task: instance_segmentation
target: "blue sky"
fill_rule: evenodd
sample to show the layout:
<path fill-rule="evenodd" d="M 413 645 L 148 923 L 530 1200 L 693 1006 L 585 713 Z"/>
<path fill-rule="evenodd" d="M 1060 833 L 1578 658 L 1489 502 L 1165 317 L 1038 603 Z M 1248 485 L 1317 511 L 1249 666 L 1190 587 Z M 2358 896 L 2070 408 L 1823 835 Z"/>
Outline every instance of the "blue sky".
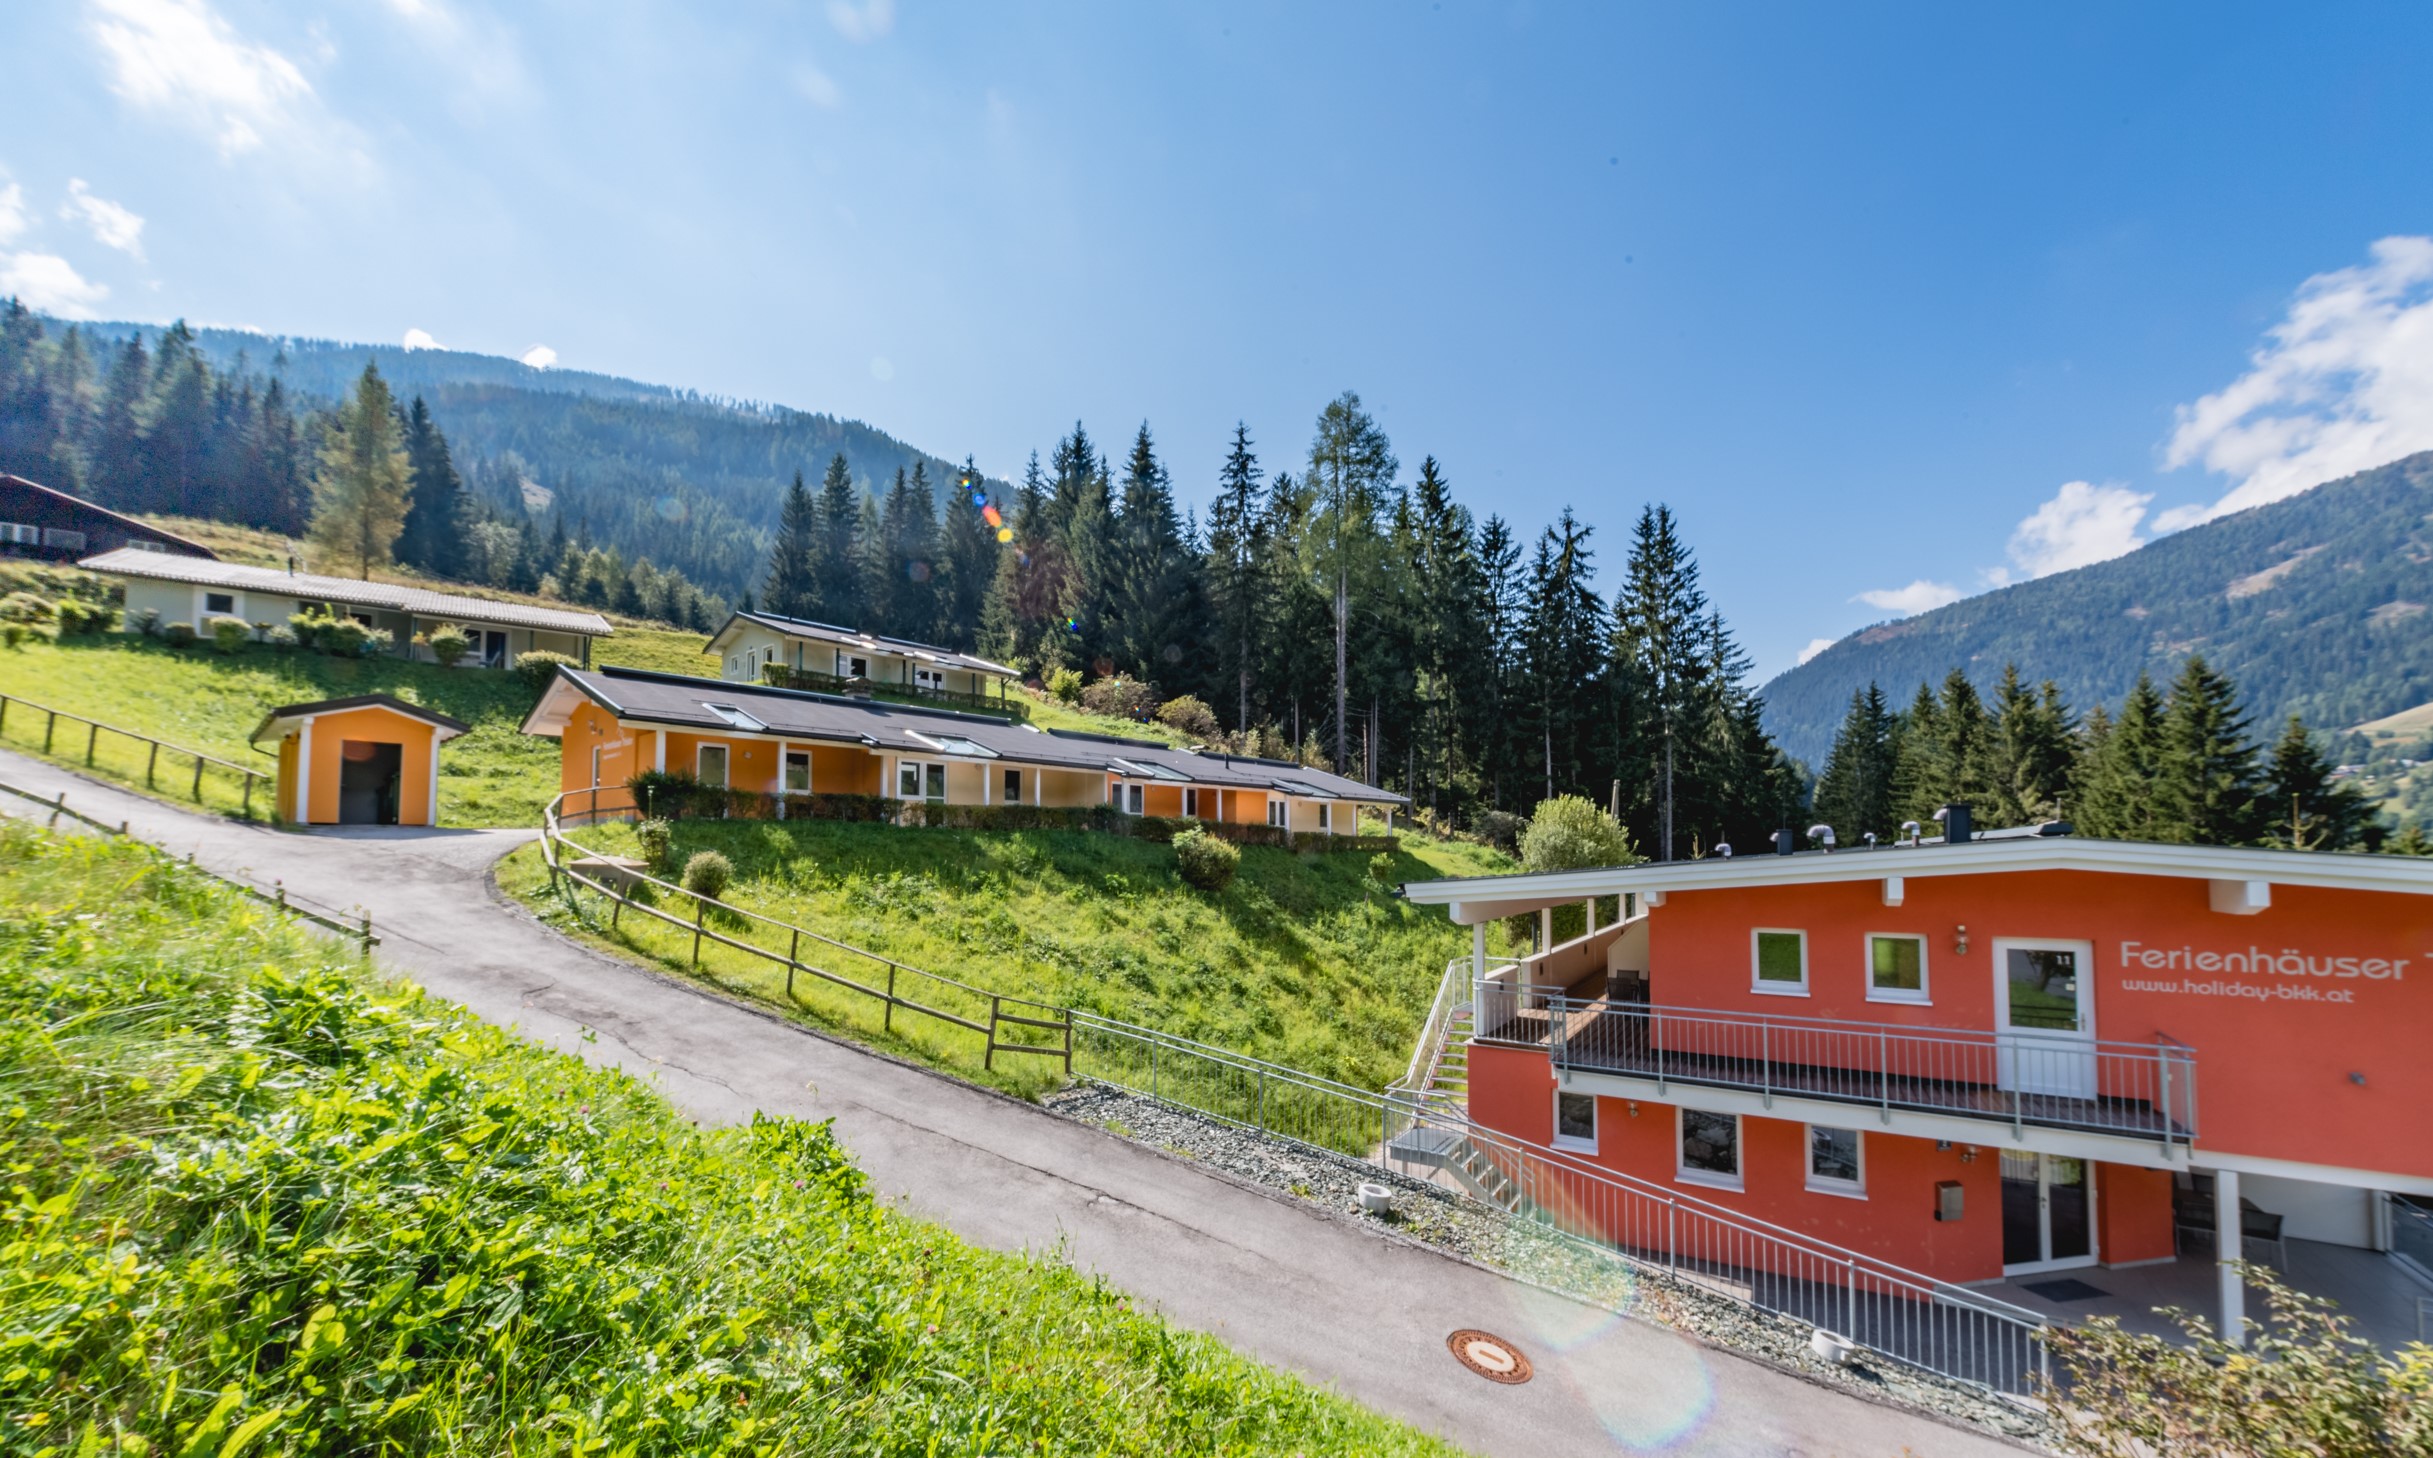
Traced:
<path fill-rule="evenodd" d="M 1678 508 L 1719 602 L 1769 674 L 1820 640 L 1961 592 L 2122 551 L 2158 531 L 2433 445 L 2433 95 L 2421 84 L 2433 7 L 2163 6 L 950 5 L 888 0 L 671 6 L 435 0 L 40 0 L 0 8 L 0 287 L 71 314 L 204 321 L 333 338 L 434 341 L 849 415 L 1005 475 L 1079 418 L 1111 445 L 1148 419 L 1188 500 L 1205 500 L 1233 421 L 1247 420 L 1271 468 L 1298 462 L 1323 402 L 1355 388 L 1382 420 L 1409 472 L 1433 452 L 1465 501 L 1534 532 L 1567 503 L 1595 524 L 1609 573 L 1642 502 Z"/>

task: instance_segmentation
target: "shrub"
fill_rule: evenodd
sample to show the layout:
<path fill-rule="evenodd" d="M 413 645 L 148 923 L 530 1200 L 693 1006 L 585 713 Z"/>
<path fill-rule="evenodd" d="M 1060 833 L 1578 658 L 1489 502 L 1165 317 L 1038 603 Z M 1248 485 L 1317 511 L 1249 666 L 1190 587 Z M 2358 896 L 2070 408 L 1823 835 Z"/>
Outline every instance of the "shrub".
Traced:
<path fill-rule="evenodd" d="M 138 632 L 147 637 L 158 637 L 161 631 L 161 623 L 159 611 L 155 608 L 145 607 L 135 613 L 135 625 Z"/>
<path fill-rule="evenodd" d="M 692 855 L 685 864 L 680 883 L 685 890 L 711 900 L 717 900 L 733 881 L 733 866 L 726 856 L 714 850 L 703 850 Z"/>
<path fill-rule="evenodd" d="M 0 621 L 30 624 L 50 621 L 54 614 L 53 604 L 33 593 L 20 591 L 10 593 L 0 599 Z"/>
<path fill-rule="evenodd" d="M 1167 701 L 1157 709 L 1156 716 L 1159 721 L 1197 741 L 1206 742 L 1218 739 L 1222 731 L 1214 712 L 1207 703 L 1195 696 L 1185 695 Z"/>
<path fill-rule="evenodd" d="M 648 770 L 629 777 L 625 786 L 646 816 L 666 820 L 682 819 L 696 799 L 709 792 L 690 773 Z"/>
<path fill-rule="evenodd" d="M 78 635 L 102 631 L 116 615 L 108 606 L 100 604 L 91 604 L 72 597 L 59 600 L 54 609 L 58 630 L 64 635 Z"/>
<path fill-rule="evenodd" d="M 335 656 L 346 657 L 370 657 L 374 635 L 372 630 L 351 618 L 340 618 L 325 622 L 318 630 L 318 641 L 323 650 Z"/>
<path fill-rule="evenodd" d="M 287 624 L 270 625 L 264 635 L 264 641 L 276 650 L 291 651 L 299 646 L 300 639 L 296 631 Z"/>
<path fill-rule="evenodd" d="M 1518 814 L 1498 809 L 1490 809 L 1478 813 L 1473 820 L 1473 831 L 1483 842 L 1509 853 L 1515 851 L 1521 834 L 1528 822 Z"/>
<path fill-rule="evenodd" d="M 192 647 L 199 640 L 194 625 L 182 621 L 167 623 L 161 630 L 161 636 L 171 647 L 182 649 Z"/>
<path fill-rule="evenodd" d="M 1554 871 L 1625 865 L 1637 859 L 1627 831 L 1609 814 L 1582 796 L 1568 795 L 1540 802 L 1520 840 L 1520 856 L 1527 871 Z"/>
<path fill-rule="evenodd" d="M 36 634 L 32 625 L 14 620 L 0 620 L 0 641 L 9 651 L 21 651 L 25 642 Z"/>
<path fill-rule="evenodd" d="M 1099 715 L 1140 721 L 1148 718 L 1155 703 L 1154 693 L 1150 686 L 1121 672 L 1094 681 L 1081 691 L 1080 704 L 1085 711 Z"/>
<path fill-rule="evenodd" d="M 1368 876 L 1371 881 L 1381 886 L 1390 886 L 1395 882 L 1396 870 L 1393 854 L 1386 852 L 1379 852 L 1371 856 L 1368 865 Z"/>
<path fill-rule="evenodd" d="M 311 611 L 300 611 L 289 616 L 287 623 L 295 642 L 303 646 L 319 649 L 325 646 L 321 640 L 321 633 L 333 620 L 325 614 Z"/>
<path fill-rule="evenodd" d="M 205 625 L 216 650 L 223 654 L 234 654 L 248 641 L 252 632 L 251 625 L 243 620 L 226 616 L 210 618 Z"/>
<path fill-rule="evenodd" d="M 453 667 L 471 651 L 473 645 L 469 636 L 460 629 L 453 626 L 443 626 L 432 631 L 425 641 L 435 661 L 442 667 Z"/>
<path fill-rule="evenodd" d="M 666 864 L 672 849 L 673 827 L 668 819 L 653 817 L 638 822 L 635 827 L 635 836 L 644 858 L 649 865 L 656 867 Z"/>
<path fill-rule="evenodd" d="M 1172 842 L 1180 875 L 1189 885 L 1209 893 L 1220 892 L 1231 883 L 1238 869 L 1240 852 L 1236 845 L 1195 827 L 1176 833 Z"/>
<path fill-rule="evenodd" d="M 1076 668 L 1059 668 L 1049 675 L 1046 688 L 1049 696 L 1059 702 L 1070 704 L 1079 703 L 1082 693 L 1083 677 Z"/>
<path fill-rule="evenodd" d="M 536 696 L 548 686 L 561 666 L 571 668 L 580 666 L 577 660 L 564 654 L 543 650 L 535 650 L 518 655 L 514 662 L 515 672 Z"/>

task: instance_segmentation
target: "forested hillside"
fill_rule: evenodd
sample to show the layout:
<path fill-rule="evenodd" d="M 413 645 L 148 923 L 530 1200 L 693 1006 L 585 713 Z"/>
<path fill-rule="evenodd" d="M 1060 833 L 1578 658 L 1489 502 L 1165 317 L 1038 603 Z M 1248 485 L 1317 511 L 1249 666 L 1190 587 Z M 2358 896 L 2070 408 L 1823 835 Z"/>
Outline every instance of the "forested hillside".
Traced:
<path fill-rule="evenodd" d="M 2167 683 L 2192 652 L 2238 683 L 2257 722 L 2271 725 L 2293 714 L 2333 731 L 2433 700 L 2433 458 L 2427 452 L 2164 538 L 2120 558 L 2027 582 L 1855 634 L 1765 686 L 1767 724 L 1790 752 L 1818 763 L 1856 692 L 1875 682 L 1896 705 L 1959 667 L 1986 693 L 2013 663 L 2029 681 L 2052 680 L 2071 704 L 2119 704 L 2142 672 Z"/>

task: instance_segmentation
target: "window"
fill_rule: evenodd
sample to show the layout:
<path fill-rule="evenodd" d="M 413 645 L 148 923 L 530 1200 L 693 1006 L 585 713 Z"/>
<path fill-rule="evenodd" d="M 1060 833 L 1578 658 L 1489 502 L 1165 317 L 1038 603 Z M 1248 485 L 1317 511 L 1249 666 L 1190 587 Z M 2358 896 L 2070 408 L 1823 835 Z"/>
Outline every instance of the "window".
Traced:
<path fill-rule="evenodd" d="M 900 798 L 942 800 L 946 798 L 946 766 L 941 762 L 926 762 L 905 760 L 898 763 L 898 794 Z"/>
<path fill-rule="evenodd" d="M 0 543 L 39 545 L 41 534 L 37 527 L 24 524 L 0 522 Z"/>
<path fill-rule="evenodd" d="M 79 551 L 85 550 L 87 539 L 85 532 L 65 529 L 46 529 L 42 533 L 43 546 Z"/>
<path fill-rule="evenodd" d="M 784 788 L 788 793 L 807 793 L 811 788 L 811 757 L 808 751 L 789 751 L 785 753 Z"/>
<path fill-rule="evenodd" d="M 1184 815 L 1196 818 L 1201 815 L 1200 802 L 1200 792 L 1197 788 L 1187 787 L 1184 792 Z"/>
<path fill-rule="evenodd" d="M 1806 1186 L 1810 1191 L 1853 1196 L 1864 1196 L 1862 1137 L 1858 1130 L 1809 1125 L 1806 1173 Z"/>
<path fill-rule="evenodd" d="M 1678 1176 L 1683 1182 L 1736 1190 L 1743 1188 L 1738 1152 L 1740 1129 L 1739 1117 L 1683 1108 L 1679 1111 L 1680 1159 Z"/>
<path fill-rule="evenodd" d="M 1331 832 L 1332 828 L 1331 804 L 1321 803 L 1317 808 L 1318 828 L 1323 832 Z"/>
<path fill-rule="evenodd" d="M 1555 1098 L 1555 1128 L 1553 1144 L 1558 1148 L 1594 1152 L 1597 1146 L 1596 1114 L 1598 1100 L 1592 1095 L 1557 1091 Z"/>
<path fill-rule="evenodd" d="M 1929 1001 L 1926 963 L 1925 940 L 1920 935 L 1876 935 L 1867 937 L 1870 974 L 1868 1000 L 1924 1003 Z"/>
<path fill-rule="evenodd" d="M 225 592 L 206 592 L 204 596 L 204 606 L 207 614 L 232 615 L 236 612 L 235 597 L 233 593 Z"/>
<path fill-rule="evenodd" d="M 1006 804 L 1019 804 L 1022 798 L 1022 772 L 1015 769 L 1008 769 L 1003 772 L 1003 797 Z"/>
<path fill-rule="evenodd" d="M 943 692 L 945 688 L 945 677 L 943 671 L 916 667 L 913 671 L 913 679 L 917 691 L 933 693 Z"/>
<path fill-rule="evenodd" d="M 764 731 L 767 726 L 763 721 L 734 704 L 705 702 L 704 707 L 736 728 L 751 732 Z"/>
<path fill-rule="evenodd" d="M 710 744 L 698 746 L 696 776 L 702 786 L 723 789 L 728 785 L 728 747 L 723 745 Z"/>
<path fill-rule="evenodd" d="M 1287 825 L 1288 805 L 1283 799 L 1271 797 L 1266 801 L 1267 824 L 1273 827 L 1282 828 Z"/>
<path fill-rule="evenodd" d="M 847 655 L 840 652 L 837 656 L 838 672 L 841 676 L 856 678 L 865 678 L 869 676 L 867 658 Z"/>
<path fill-rule="evenodd" d="M 1137 816 L 1145 814 L 1145 787 L 1135 784 L 1122 784 L 1117 787 L 1119 808 L 1125 813 Z"/>
<path fill-rule="evenodd" d="M 590 787 L 596 790 L 602 783 L 602 768 L 604 748 L 600 746 L 594 746 L 591 751 L 590 778 Z"/>
<path fill-rule="evenodd" d="M 1753 991 L 1780 995 L 1806 995 L 1809 990 L 1804 931 L 1757 928 L 1753 933 Z"/>

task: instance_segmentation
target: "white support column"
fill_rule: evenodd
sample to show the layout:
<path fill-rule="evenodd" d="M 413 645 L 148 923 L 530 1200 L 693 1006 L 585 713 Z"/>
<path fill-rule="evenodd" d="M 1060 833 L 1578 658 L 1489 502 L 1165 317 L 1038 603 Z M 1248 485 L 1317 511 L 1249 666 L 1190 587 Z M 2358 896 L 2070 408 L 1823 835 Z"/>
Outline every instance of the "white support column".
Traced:
<path fill-rule="evenodd" d="M 299 730 L 297 747 L 294 819 L 298 825 L 309 824 L 309 797 L 312 741 L 311 736 L 313 717 L 308 715 L 302 719 Z"/>
<path fill-rule="evenodd" d="M 439 777 L 440 765 L 440 735 L 434 730 L 432 734 L 429 767 L 429 816 L 427 824 L 436 829 L 439 817 L 440 783 Z"/>
<path fill-rule="evenodd" d="M 992 786 L 989 781 L 995 770 L 994 763 L 984 761 L 979 766 L 982 789 L 982 806 L 987 808 L 991 803 Z"/>
<path fill-rule="evenodd" d="M 2242 1215 L 2239 1175 L 2235 1170 L 2213 1171 L 2219 1290 L 2219 1332 L 2223 1339 L 2235 1347 L 2243 1347 L 2248 1339 L 2244 1311 L 2244 1278 L 2238 1264 L 2243 1260 Z"/>
<path fill-rule="evenodd" d="M 1473 924 L 1472 959 L 1473 998 L 1477 997 L 1476 989 L 1484 980 L 1486 973 L 1486 924 L 1482 922 Z"/>
<path fill-rule="evenodd" d="M 1592 897 L 1583 903 L 1584 907 L 1584 934 L 1593 933 L 1596 929 L 1596 916 L 1597 906 L 1596 899 Z"/>
<path fill-rule="evenodd" d="M 1032 781 L 1034 794 L 1033 803 L 1035 807 L 1043 805 L 1043 790 L 1044 772 L 1036 767 L 1028 771 Z"/>
<path fill-rule="evenodd" d="M 1538 951 L 1542 953 L 1553 945 L 1552 907 L 1541 908 L 1540 917 L 1540 930 Z"/>
<path fill-rule="evenodd" d="M 666 767 L 667 732 L 663 729 L 654 731 L 654 769 L 664 774 Z"/>

